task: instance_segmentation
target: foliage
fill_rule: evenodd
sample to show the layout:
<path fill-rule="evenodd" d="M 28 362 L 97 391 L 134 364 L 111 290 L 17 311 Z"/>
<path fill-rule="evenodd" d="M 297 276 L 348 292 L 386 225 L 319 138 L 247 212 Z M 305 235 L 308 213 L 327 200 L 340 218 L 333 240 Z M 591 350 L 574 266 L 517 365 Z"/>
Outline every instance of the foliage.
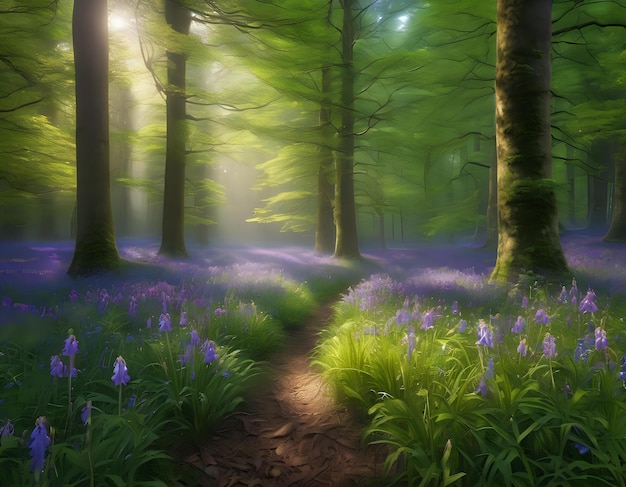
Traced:
<path fill-rule="evenodd" d="M 443 290 L 424 296 L 418 282 L 409 279 L 400 282 L 383 275 L 375 275 L 355 287 L 338 303 L 334 324 L 316 350 L 316 362 L 335 389 L 339 398 L 370 419 L 365 433 L 370 442 L 389 445 L 390 451 L 385 466 L 390 482 L 405 485 L 585 485 L 591 479 L 603 485 L 624 485 L 626 391 L 624 387 L 624 331 L 618 316 L 624 309 L 611 309 L 618 301 L 598 297 L 592 290 L 581 294 L 574 281 L 570 289 L 563 288 L 556 296 L 538 282 L 522 283 L 506 297 L 500 291 L 442 277 Z M 548 337 L 557 344 L 554 352 L 549 346 Z"/>

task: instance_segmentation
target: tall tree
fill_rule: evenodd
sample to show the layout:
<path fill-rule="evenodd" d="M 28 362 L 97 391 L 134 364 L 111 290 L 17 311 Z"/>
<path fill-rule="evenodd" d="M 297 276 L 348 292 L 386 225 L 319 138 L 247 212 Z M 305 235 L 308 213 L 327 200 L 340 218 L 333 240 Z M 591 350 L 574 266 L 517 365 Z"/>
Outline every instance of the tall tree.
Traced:
<path fill-rule="evenodd" d="M 166 110 L 167 126 L 166 159 L 162 230 L 162 239 L 159 253 L 175 257 L 183 257 L 187 255 L 184 232 L 185 194 L 186 121 L 186 62 L 185 53 L 168 50 L 167 55 L 167 68 L 168 86 L 166 90 Z M 178 33 L 188 35 L 192 18 L 191 11 L 174 0 L 165 0 L 165 14 L 166 22 Z"/>
<path fill-rule="evenodd" d="M 355 111 L 355 94 L 354 90 L 355 80 L 354 54 L 355 30 L 355 17 L 359 11 L 355 7 L 358 0 L 340 0 L 340 4 L 343 11 L 343 19 L 341 33 L 342 50 L 340 111 L 341 115 L 341 125 L 339 131 L 339 140 L 335 162 L 336 179 L 335 192 L 335 211 L 336 239 L 334 256 L 342 258 L 356 258 L 360 256 L 357 231 L 355 197 L 354 193 Z"/>
<path fill-rule="evenodd" d="M 603 239 L 608 242 L 626 242 L 626 151 L 622 142 L 622 148 L 615 160 L 614 190 L 612 214 L 609 228 Z"/>
<path fill-rule="evenodd" d="M 498 0 L 497 11 L 496 117 L 496 126 L 498 185 L 498 247 L 496 264 L 490 279 L 505 282 L 517 277 L 521 270 L 547 271 L 558 273 L 567 271 L 567 263 L 560 244 L 558 229 L 558 211 L 554 183 L 551 179 L 550 83 L 551 77 L 551 0 Z"/>
<path fill-rule="evenodd" d="M 115 240 L 110 191 L 109 148 L 108 61 L 108 11 L 107 0 L 75 0 L 72 21 L 76 89 L 76 155 L 77 177 L 77 218 L 75 251 L 67 274 L 74 277 L 93 274 L 103 270 L 116 268 L 120 262 Z"/>

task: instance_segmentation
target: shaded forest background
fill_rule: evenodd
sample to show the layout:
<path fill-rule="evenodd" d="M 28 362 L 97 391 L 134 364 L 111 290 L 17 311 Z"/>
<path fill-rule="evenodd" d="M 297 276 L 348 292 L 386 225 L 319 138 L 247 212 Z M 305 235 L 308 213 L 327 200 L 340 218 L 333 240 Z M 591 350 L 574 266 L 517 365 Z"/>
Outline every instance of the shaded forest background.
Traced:
<path fill-rule="evenodd" d="M 325 2 L 317 0 L 184 2 L 184 12 L 190 28 L 178 29 L 167 16 L 163 1 L 108 1 L 111 192 L 117 237 L 161 237 L 167 130 L 166 100 L 180 94 L 186 108 L 181 121 L 185 171 L 184 224 L 186 239 L 198 243 L 299 243 L 314 246 L 323 187 L 332 194 L 336 176 L 327 167 L 346 133 L 345 109 L 349 98 L 354 140 L 354 197 L 360 241 L 383 246 L 408 246 L 433 237 L 451 241 L 493 242 L 495 234 L 495 109 L 496 1 L 479 0 L 423 2 L 397 0 L 366 2 Z M 75 234 L 75 108 L 71 18 L 72 2 L 28 1 L 28 6 L 5 0 L 0 8 L 0 239 L 70 240 Z M 607 231 L 625 181 L 626 5 L 623 1 L 557 1 L 553 4 L 551 122 L 552 126 L 552 178 L 556 184 L 561 228 Z M 168 72 L 178 55 L 184 62 L 186 87 L 177 86 Z M 351 55 L 352 96 L 346 99 L 344 75 L 347 55 Z M 350 3 L 352 26 L 347 26 L 342 11 Z"/>

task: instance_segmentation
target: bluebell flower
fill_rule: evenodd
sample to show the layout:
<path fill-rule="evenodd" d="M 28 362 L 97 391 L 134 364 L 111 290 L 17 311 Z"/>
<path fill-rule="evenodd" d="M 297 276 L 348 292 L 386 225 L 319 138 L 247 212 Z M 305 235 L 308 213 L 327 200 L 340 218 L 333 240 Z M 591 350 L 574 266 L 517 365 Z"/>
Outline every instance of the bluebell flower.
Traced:
<path fill-rule="evenodd" d="M 170 318 L 169 313 L 164 313 L 166 314 L 161 314 L 159 320 L 159 331 L 162 332 L 168 332 L 172 331 L 172 327 Z"/>
<path fill-rule="evenodd" d="M 541 308 L 537 310 L 537 311 L 534 318 L 535 322 L 542 325 L 546 325 L 550 323 L 550 319 L 548 315 L 545 311 L 545 310 Z"/>
<path fill-rule="evenodd" d="M 495 376 L 494 367 L 494 362 L 493 358 L 490 357 L 488 360 L 488 364 L 487 369 L 485 373 L 485 379 L 488 380 L 494 377 Z"/>
<path fill-rule="evenodd" d="M 525 338 L 521 338 L 519 344 L 517 348 L 517 351 L 521 356 L 525 357 L 527 354 L 528 349 L 527 346 L 527 339 Z"/>
<path fill-rule="evenodd" d="M 543 355 L 548 359 L 556 357 L 557 353 L 556 352 L 556 345 L 554 337 L 549 333 L 547 333 L 544 339 L 543 346 Z"/>
<path fill-rule="evenodd" d="M 580 301 L 579 311 L 583 313 L 594 313 L 599 310 L 595 303 L 596 295 L 593 290 L 589 290 L 584 298 Z"/>
<path fill-rule="evenodd" d="M 50 369 L 50 374 L 54 377 L 62 378 L 67 376 L 67 367 L 63 363 L 58 355 L 51 356 Z"/>
<path fill-rule="evenodd" d="M 523 316 L 518 316 L 516 321 L 512 329 L 512 333 L 519 334 L 523 332 L 525 328 L 525 320 L 521 317 Z"/>
<path fill-rule="evenodd" d="M 216 354 L 215 343 L 211 340 L 207 340 L 204 344 L 204 349 L 205 355 L 204 362 L 208 364 L 217 361 L 219 357 L 217 353 Z"/>
<path fill-rule="evenodd" d="M 197 331 L 192 329 L 190 333 L 191 336 L 190 341 L 190 345 L 193 346 L 200 346 L 201 342 L 201 340 Z"/>
<path fill-rule="evenodd" d="M 30 436 L 30 440 L 29 445 L 30 451 L 29 453 L 32 458 L 30 468 L 31 472 L 39 471 L 39 472 L 43 470 L 45 462 L 45 456 L 47 448 L 51 443 L 48 433 L 45 417 L 42 416 L 37 419 L 35 428 L 33 430 Z"/>
<path fill-rule="evenodd" d="M 422 329 L 426 329 L 426 330 L 434 327 L 434 308 L 430 308 L 432 309 L 425 313 L 424 313 L 422 318 L 423 320 L 423 324 L 419 327 Z"/>
<path fill-rule="evenodd" d="M 137 310 L 137 301 L 135 297 L 136 296 L 131 295 L 130 297 L 129 304 L 129 308 L 128 312 L 129 316 L 134 317 L 136 316 Z"/>
<path fill-rule="evenodd" d="M 528 309 L 529 307 L 529 299 L 527 296 L 523 296 L 521 306 L 524 309 Z"/>
<path fill-rule="evenodd" d="M 492 348 L 494 347 L 492 331 L 482 318 L 480 319 L 478 328 L 477 333 L 478 331 L 478 340 L 475 345 L 480 345 Z"/>
<path fill-rule="evenodd" d="M 80 352 L 78 347 L 79 343 L 75 336 L 72 333 L 65 341 L 64 347 L 61 354 L 69 357 L 69 373 L 72 378 L 77 377 L 77 370 L 75 366 L 75 355 Z"/>
<path fill-rule="evenodd" d="M 181 314 L 180 321 L 179 323 L 181 327 L 183 327 L 187 325 L 187 315 L 186 311 L 182 311 Z"/>
<path fill-rule="evenodd" d="M 0 429 L 0 437 L 12 436 L 14 433 L 14 426 L 9 419 Z"/>
<path fill-rule="evenodd" d="M 458 308 L 458 301 L 454 300 L 456 301 L 453 301 L 451 309 L 453 314 L 457 315 L 459 311 Z"/>
<path fill-rule="evenodd" d="M 606 335 L 606 331 L 600 327 L 595 328 L 595 350 L 606 350 L 608 347 L 608 340 Z"/>
<path fill-rule="evenodd" d="M 459 333 L 463 333 L 467 328 L 467 321 L 463 319 L 462 318 L 459 322 L 458 327 L 458 331 Z"/>
<path fill-rule="evenodd" d="M 486 397 L 488 395 L 488 391 L 484 375 L 480 380 L 479 384 L 475 392 L 477 395 L 479 392 L 482 397 Z"/>
<path fill-rule="evenodd" d="M 564 304 L 568 302 L 568 293 L 565 285 L 563 285 L 558 299 L 559 304 Z"/>
<path fill-rule="evenodd" d="M 579 452 L 580 455 L 582 455 L 589 452 L 590 450 L 591 449 L 587 446 L 583 444 L 577 443 L 575 443 L 575 447 Z"/>
<path fill-rule="evenodd" d="M 122 356 L 118 356 L 115 363 L 114 368 L 113 376 L 111 378 L 115 386 L 125 385 L 129 382 L 131 378 L 129 375 L 126 363 Z"/>
<path fill-rule="evenodd" d="M 405 309 L 400 309 L 396 311 L 396 323 L 399 325 L 408 324 L 410 321 L 410 316 L 409 312 Z"/>
<path fill-rule="evenodd" d="M 82 409 L 81 414 L 81 419 L 83 423 L 84 426 L 87 426 L 91 419 L 92 401 L 88 400 L 86 404 Z"/>

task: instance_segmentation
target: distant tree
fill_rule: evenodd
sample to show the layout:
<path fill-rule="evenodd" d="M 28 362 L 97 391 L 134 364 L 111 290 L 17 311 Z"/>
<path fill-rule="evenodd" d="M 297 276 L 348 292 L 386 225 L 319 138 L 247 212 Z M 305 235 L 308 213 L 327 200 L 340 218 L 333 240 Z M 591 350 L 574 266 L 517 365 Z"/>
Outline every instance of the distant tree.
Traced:
<path fill-rule="evenodd" d="M 496 123 L 498 178 L 498 253 L 491 279 L 505 282 L 515 278 L 522 270 L 561 273 L 568 269 L 559 239 L 557 202 L 554 183 L 551 179 L 550 83 L 551 79 L 551 20 L 552 2 L 544 0 L 498 0 L 497 9 Z"/>
<path fill-rule="evenodd" d="M 615 164 L 613 206 L 609 228 L 603 239 L 608 242 L 626 242 L 626 151 L 623 144 L 620 152 L 619 152 L 615 160 Z"/>
<path fill-rule="evenodd" d="M 168 50 L 167 55 L 167 73 L 168 85 L 166 89 L 167 135 L 165 178 L 162 229 L 162 239 L 159 253 L 174 257 L 182 257 L 187 256 L 185 241 L 185 193 L 186 123 L 186 60 L 184 52 Z M 188 35 L 190 29 L 192 17 L 191 11 L 179 3 L 173 0 L 165 0 L 165 14 L 166 22 L 177 32 L 184 35 Z"/>
<path fill-rule="evenodd" d="M 108 11 L 107 0 L 75 0 L 72 23 L 76 89 L 76 141 L 77 197 L 76 241 L 73 258 L 67 273 L 73 277 L 89 275 L 118 267 L 120 260 L 116 246 L 111 204 L 109 158 L 108 51 Z"/>

